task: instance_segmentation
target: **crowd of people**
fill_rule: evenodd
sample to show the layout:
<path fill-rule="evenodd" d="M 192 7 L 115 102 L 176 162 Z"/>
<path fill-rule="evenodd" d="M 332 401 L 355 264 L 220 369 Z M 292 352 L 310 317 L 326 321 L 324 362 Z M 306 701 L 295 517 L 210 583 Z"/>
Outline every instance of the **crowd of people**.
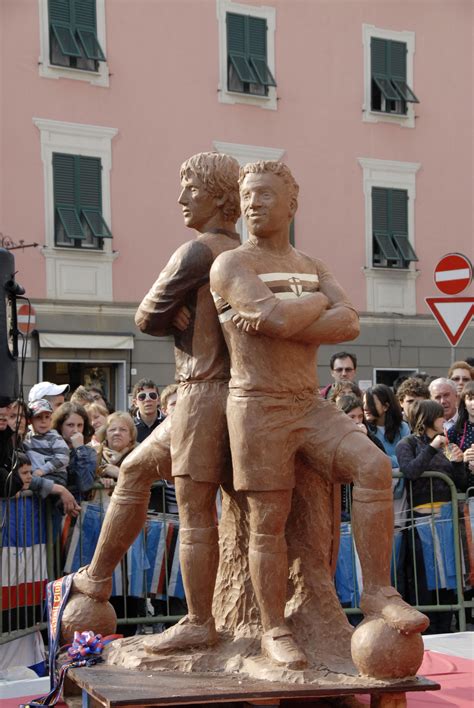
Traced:
<path fill-rule="evenodd" d="M 14 402 L 0 401 L 0 447 L 0 497 L 12 497 L 27 489 L 43 498 L 51 496 L 58 511 L 74 518 L 80 513 L 82 502 L 97 501 L 106 507 L 118 479 L 122 463 L 130 452 L 172 413 L 177 400 L 177 386 L 173 384 L 160 391 L 152 379 L 142 379 L 134 386 L 130 411 L 115 411 L 99 387 L 81 385 L 69 395 L 69 385 L 43 381 L 31 387 L 27 404 L 21 399 Z M 450 490 L 442 479 L 421 477 L 426 470 L 441 472 L 452 480 L 459 492 L 464 492 L 474 485 L 474 360 L 456 361 L 443 377 L 432 377 L 422 374 L 400 377 L 390 386 L 380 383 L 362 391 L 357 384 L 357 357 L 350 352 L 337 352 L 330 359 L 332 382 L 320 390 L 321 396 L 330 400 L 365 432 L 370 440 L 389 457 L 395 475 L 393 481 L 395 529 L 399 532 L 407 528 L 409 518 L 419 523 L 428 514 L 439 513 L 451 500 Z M 419 538 L 409 545 L 406 533 L 399 547 L 397 566 L 397 587 L 410 603 L 426 605 L 454 603 L 453 590 L 444 588 L 433 591 L 427 581 Z M 173 485 L 163 482 L 166 486 L 163 505 L 163 493 L 151 494 L 150 511 L 178 512 Z M 430 613 L 431 631 L 438 632 L 450 631 L 451 615 L 447 613 Z M 345 487 L 342 502 L 342 520 L 350 520 L 351 490 Z"/>
<path fill-rule="evenodd" d="M 177 386 L 173 383 L 162 390 L 161 395 L 155 382 L 150 379 L 141 379 L 134 386 L 130 411 L 115 411 L 99 387 L 79 385 L 66 401 L 70 385 L 45 381 L 35 384 L 30 390 L 27 403 L 20 399 L 14 402 L 0 401 L 0 497 L 11 497 L 27 489 L 43 498 L 52 496 L 59 511 L 74 517 L 79 514 L 81 501 L 94 499 L 99 495 L 104 505 L 115 487 L 123 460 L 139 444 L 172 412 L 176 401 Z M 167 496 L 173 506 L 173 493 Z M 166 511 L 175 512 L 175 507 Z"/>
<path fill-rule="evenodd" d="M 438 517 L 450 506 L 451 494 L 448 484 L 439 477 L 422 477 L 426 471 L 443 473 L 453 482 L 458 492 L 464 493 L 474 486 L 474 360 L 454 362 L 444 377 L 431 377 L 425 374 L 418 374 L 397 378 L 392 387 L 379 383 L 361 392 L 356 383 L 357 357 L 349 352 L 338 352 L 331 357 L 330 365 L 333 382 L 320 390 L 321 395 L 335 402 L 336 406 L 350 417 L 390 459 L 393 472 L 399 472 L 401 477 L 394 476 L 393 485 L 395 529 L 400 532 L 408 529 L 409 523 L 413 523 L 419 532 L 423 527 L 423 521 L 434 516 Z M 408 602 L 419 605 L 456 604 L 454 590 L 443 586 L 443 581 L 438 579 L 439 587 L 432 589 L 427 577 L 420 533 L 414 534 L 414 543 L 409 543 L 409 534 L 400 534 L 397 568 L 397 588 Z M 450 632 L 452 612 L 428 612 L 430 619 L 430 633 Z M 350 519 L 350 493 L 344 489 L 342 504 L 342 519 Z"/>

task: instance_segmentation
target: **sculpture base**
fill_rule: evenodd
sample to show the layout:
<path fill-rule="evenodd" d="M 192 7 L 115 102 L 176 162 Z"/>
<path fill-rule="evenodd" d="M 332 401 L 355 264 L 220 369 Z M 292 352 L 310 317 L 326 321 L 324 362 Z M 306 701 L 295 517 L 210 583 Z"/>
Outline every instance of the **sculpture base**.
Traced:
<path fill-rule="evenodd" d="M 249 703 L 278 705 L 282 701 L 320 701 L 323 706 L 325 701 L 330 705 L 358 705 L 355 694 L 371 694 L 371 706 L 379 708 L 404 708 L 406 704 L 405 692 L 438 690 L 440 685 L 420 677 L 388 681 L 332 675 L 316 683 L 289 683 L 281 681 L 268 681 L 256 679 L 237 673 L 186 673 L 174 671 L 143 672 L 102 664 L 93 667 L 72 669 L 68 675 L 72 682 L 82 690 L 82 706 L 104 706 L 111 708 L 122 706 L 159 706 L 219 703 Z"/>

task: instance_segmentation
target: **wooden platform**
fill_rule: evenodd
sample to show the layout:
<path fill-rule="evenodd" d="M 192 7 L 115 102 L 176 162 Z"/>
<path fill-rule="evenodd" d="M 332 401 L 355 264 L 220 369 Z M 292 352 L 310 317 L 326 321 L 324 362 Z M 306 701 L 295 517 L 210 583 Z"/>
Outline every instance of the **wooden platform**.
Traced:
<path fill-rule="evenodd" d="M 72 669 L 67 676 L 82 690 L 82 704 L 84 708 L 96 706 L 114 707 L 167 706 L 226 703 L 246 703 L 278 705 L 281 701 L 304 702 L 333 697 L 341 698 L 361 694 L 371 694 L 371 706 L 379 708 L 402 708 L 406 705 L 405 692 L 438 690 L 440 685 L 421 677 L 388 683 L 369 679 L 354 679 L 347 685 L 336 683 L 332 685 L 319 686 L 315 684 L 293 684 L 265 681 L 249 678 L 242 674 L 163 672 L 140 672 L 102 664 L 94 667 Z"/>

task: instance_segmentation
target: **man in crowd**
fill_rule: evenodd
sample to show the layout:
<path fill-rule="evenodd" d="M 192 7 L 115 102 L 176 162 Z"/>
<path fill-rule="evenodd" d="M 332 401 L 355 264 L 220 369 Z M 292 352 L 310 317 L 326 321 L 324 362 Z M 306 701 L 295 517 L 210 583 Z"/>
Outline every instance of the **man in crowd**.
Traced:
<path fill-rule="evenodd" d="M 281 163 L 268 161 L 245 165 L 240 174 L 241 209 L 248 226 L 249 238 L 243 246 L 218 256 L 211 270 L 211 287 L 231 357 L 231 377 L 227 410 L 235 489 L 246 493 L 249 507 L 249 569 L 263 624 L 262 650 L 274 663 L 295 669 L 304 668 L 307 659 L 294 640 L 284 616 L 288 576 L 288 563 L 285 530 L 295 484 L 294 456 L 299 450 L 314 469 L 332 482 L 353 482 L 353 527 L 365 584 L 360 606 L 366 616 L 380 617 L 398 630 L 408 634 L 426 629 L 428 618 L 406 604 L 390 584 L 390 567 L 393 527 L 393 510 L 390 462 L 351 421 L 349 417 L 315 394 L 317 383 L 316 369 L 318 344 L 335 344 L 359 336 L 358 315 L 340 286 L 324 264 L 293 249 L 289 242 L 289 227 L 297 207 L 298 187 L 289 169 Z M 349 376 L 355 368 L 352 358 L 346 355 L 347 365 Z"/>
<path fill-rule="evenodd" d="M 64 403 L 66 394 L 69 390 L 69 384 L 64 384 L 58 385 L 48 381 L 44 381 L 34 385 L 30 390 L 28 397 L 29 405 L 34 401 L 45 399 L 49 401 L 54 411 Z"/>
<path fill-rule="evenodd" d="M 212 610 L 212 603 L 219 556 L 215 509 L 217 486 L 231 474 L 225 411 L 229 374 L 229 358 L 209 287 L 209 272 L 214 259 L 222 252 L 235 248 L 241 243 L 234 226 L 240 214 L 238 183 L 238 162 L 229 156 L 215 153 L 201 153 L 190 158 L 181 167 L 181 192 L 179 198 L 186 227 L 196 230 L 196 237 L 178 248 L 139 307 L 135 321 L 142 331 L 155 336 L 174 335 L 178 398 L 174 412 L 145 439 L 124 461 L 118 483 L 113 494 L 92 562 L 75 576 L 73 589 L 97 599 L 106 599 L 110 595 L 112 572 L 145 523 L 151 482 L 170 475 L 171 461 L 180 515 L 180 561 L 189 614 L 170 630 L 146 639 L 145 646 L 149 652 L 213 644 L 217 638 Z"/>
<path fill-rule="evenodd" d="M 328 400 L 335 385 L 335 384 L 341 381 L 354 381 L 356 376 L 357 364 L 357 358 L 355 354 L 342 351 L 331 355 L 330 362 L 331 375 L 334 381 L 320 390 L 322 397 Z"/>
<path fill-rule="evenodd" d="M 421 380 L 414 377 L 409 377 L 402 382 L 395 392 L 403 412 L 403 417 L 406 422 L 409 418 L 409 412 L 411 407 L 416 400 L 429 399 L 430 397 L 430 392 L 428 386 L 423 382 Z"/>
<path fill-rule="evenodd" d="M 445 418 L 444 429 L 446 434 L 451 427 L 453 427 L 457 420 L 458 414 L 457 410 L 459 402 L 456 383 L 449 379 L 441 377 L 432 381 L 429 385 L 430 397 L 434 400 L 441 404 L 444 412 L 444 420 Z"/>
<path fill-rule="evenodd" d="M 150 379 L 142 378 L 134 386 L 132 397 L 132 402 L 136 409 L 134 417 L 134 421 L 137 431 L 137 442 L 142 443 L 158 425 L 163 421 L 165 417 L 159 407 L 160 399 L 158 388 L 154 381 Z"/>
<path fill-rule="evenodd" d="M 13 496 L 22 489 L 22 484 L 21 480 L 16 472 L 12 470 L 12 459 L 13 447 L 12 440 L 14 432 L 8 424 L 8 420 L 10 411 L 10 399 L 2 397 L 0 397 L 0 498 Z"/>

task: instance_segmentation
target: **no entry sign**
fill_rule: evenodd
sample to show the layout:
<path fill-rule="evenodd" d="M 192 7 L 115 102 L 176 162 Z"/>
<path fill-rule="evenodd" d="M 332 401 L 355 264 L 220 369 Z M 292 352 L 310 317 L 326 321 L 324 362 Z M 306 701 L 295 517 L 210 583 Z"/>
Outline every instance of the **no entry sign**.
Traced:
<path fill-rule="evenodd" d="M 452 253 L 446 255 L 440 260 L 435 269 L 434 275 L 435 283 L 439 290 L 446 295 L 457 295 L 468 287 L 472 280 L 472 266 L 468 258 L 461 254 L 456 253 Z"/>
<path fill-rule="evenodd" d="M 24 334 L 28 334 L 31 330 L 35 329 L 36 321 L 36 313 L 33 307 L 27 304 L 22 304 L 17 311 L 17 323 L 19 331 Z"/>

